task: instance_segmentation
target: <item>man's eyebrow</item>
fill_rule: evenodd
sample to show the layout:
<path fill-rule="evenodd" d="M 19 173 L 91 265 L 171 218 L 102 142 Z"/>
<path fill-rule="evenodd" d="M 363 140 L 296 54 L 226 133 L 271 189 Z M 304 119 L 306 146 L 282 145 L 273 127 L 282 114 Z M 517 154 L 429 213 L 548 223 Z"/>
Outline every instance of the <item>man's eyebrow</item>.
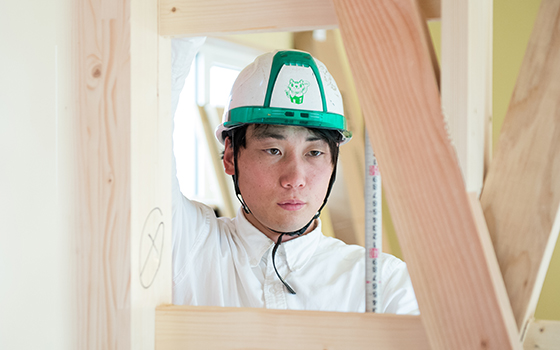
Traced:
<path fill-rule="evenodd" d="M 252 136 L 256 139 L 261 140 L 269 138 L 280 140 L 285 140 L 286 136 L 279 131 L 277 131 L 278 129 L 266 127 L 265 128 L 261 128 L 254 130 Z M 306 142 L 324 141 L 324 139 L 316 135 L 311 134 L 306 138 Z"/>
<path fill-rule="evenodd" d="M 252 136 L 257 139 L 262 139 L 271 138 L 275 139 L 282 140 L 286 139 L 286 137 L 280 133 L 275 132 L 267 128 L 263 130 L 254 130 Z"/>
<path fill-rule="evenodd" d="M 324 140 L 320 137 L 314 135 L 310 135 L 306 140 L 307 142 L 322 141 Z"/>

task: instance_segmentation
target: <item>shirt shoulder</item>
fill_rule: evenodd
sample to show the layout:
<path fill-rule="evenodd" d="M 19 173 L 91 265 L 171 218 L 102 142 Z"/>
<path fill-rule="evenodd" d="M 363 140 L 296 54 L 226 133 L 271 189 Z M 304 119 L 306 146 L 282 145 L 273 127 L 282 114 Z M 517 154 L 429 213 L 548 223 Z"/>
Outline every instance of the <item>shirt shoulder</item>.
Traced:
<path fill-rule="evenodd" d="M 331 237 L 323 236 L 319 242 L 318 248 L 316 254 L 323 255 L 333 255 L 333 252 L 339 259 L 348 260 L 355 260 L 364 258 L 365 249 L 359 245 L 355 245 L 347 244 L 339 239 Z"/>
<path fill-rule="evenodd" d="M 357 273 L 360 277 L 360 282 L 364 279 L 363 272 L 358 272 L 363 270 L 365 266 L 365 249 L 358 245 L 347 244 L 339 239 L 322 235 L 319 241 L 310 261 L 311 264 L 319 264 L 339 273 Z"/>
<path fill-rule="evenodd" d="M 226 235 L 230 238 L 230 234 L 235 228 L 231 218 L 218 218 L 212 208 L 202 203 L 196 201 L 188 200 L 186 204 L 173 214 L 172 221 L 173 226 L 172 245 L 173 267 L 173 277 L 174 281 L 180 281 L 194 265 L 191 260 L 202 253 L 215 251 L 223 242 Z"/>
<path fill-rule="evenodd" d="M 382 312 L 400 314 L 411 314 L 416 315 L 420 313 L 411 280 L 408 271 L 406 263 L 393 255 L 381 253 L 379 259 L 381 274 L 381 294 Z"/>

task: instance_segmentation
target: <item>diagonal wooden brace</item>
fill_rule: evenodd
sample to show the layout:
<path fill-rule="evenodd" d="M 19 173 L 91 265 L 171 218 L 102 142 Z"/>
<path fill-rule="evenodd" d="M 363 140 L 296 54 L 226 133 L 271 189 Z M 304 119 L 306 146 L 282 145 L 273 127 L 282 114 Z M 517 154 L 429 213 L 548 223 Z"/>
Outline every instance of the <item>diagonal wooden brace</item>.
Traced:
<path fill-rule="evenodd" d="M 498 288 L 490 271 L 497 262 L 486 254 L 473 217 L 456 157 L 447 135 L 441 110 L 439 93 L 430 57 L 419 8 L 415 0 L 381 0 L 377 1 L 335 0 L 335 7 L 366 123 L 382 172 L 398 237 L 409 267 L 429 341 L 433 349 L 511 349 L 519 347 L 512 312 L 507 306 L 507 296 L 504 288 Z"/>

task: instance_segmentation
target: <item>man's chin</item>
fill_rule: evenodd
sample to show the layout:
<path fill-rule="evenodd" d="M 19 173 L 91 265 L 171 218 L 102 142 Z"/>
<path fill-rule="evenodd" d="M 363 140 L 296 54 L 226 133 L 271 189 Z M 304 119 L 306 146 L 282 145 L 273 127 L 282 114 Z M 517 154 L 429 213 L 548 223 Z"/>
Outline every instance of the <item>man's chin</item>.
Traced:
<path fill-rule="evenodd" d="M 273 223 L 266 220 L 260 220 L 257 216 L 252 213 L 250 218 L 246 216 L 251 223 L 255 226 L 261 230 L 271 230 L 275 233 L 290 233 L 295 232 L 300 230 L 309 224 L 305 231 L 308 232 L 315 228 L 315 224 L 311 222 L 313 215 L 308 218 L 298 218 L 295 221 L 293 215 L 284 219 L 286 220 L 281 220 L 281 218 L 276 218 Z"/>
<path fill-rule="evenodd" d="M 295 222 L 285 223 L 281 223 L 273 226 L 278 227 L 276 228 L 272 228 L 276 231 L 289 233 L 298 231 L 302 229 L 308 225 L 308 227 L 303 231 L 308 232 L 315 228 L 315 223 L 311 222 L 308 221 L 312 219 L 311 218 L 307 221 L 294 223 Z"/>

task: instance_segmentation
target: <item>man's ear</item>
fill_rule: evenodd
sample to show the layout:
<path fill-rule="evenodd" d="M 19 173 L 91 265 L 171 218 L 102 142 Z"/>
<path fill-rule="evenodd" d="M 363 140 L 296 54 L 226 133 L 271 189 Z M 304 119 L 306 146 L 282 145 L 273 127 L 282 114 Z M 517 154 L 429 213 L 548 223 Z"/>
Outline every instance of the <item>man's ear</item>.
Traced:
<path fill-rule="evenodd" d="M 234 175 L 235 173 L 233 148 L 231 142 L 231 140 L 228 136 L 225 140 L 225 147 L 223 159 L 223 163 L 225 172 L 228 175 Z"/>

